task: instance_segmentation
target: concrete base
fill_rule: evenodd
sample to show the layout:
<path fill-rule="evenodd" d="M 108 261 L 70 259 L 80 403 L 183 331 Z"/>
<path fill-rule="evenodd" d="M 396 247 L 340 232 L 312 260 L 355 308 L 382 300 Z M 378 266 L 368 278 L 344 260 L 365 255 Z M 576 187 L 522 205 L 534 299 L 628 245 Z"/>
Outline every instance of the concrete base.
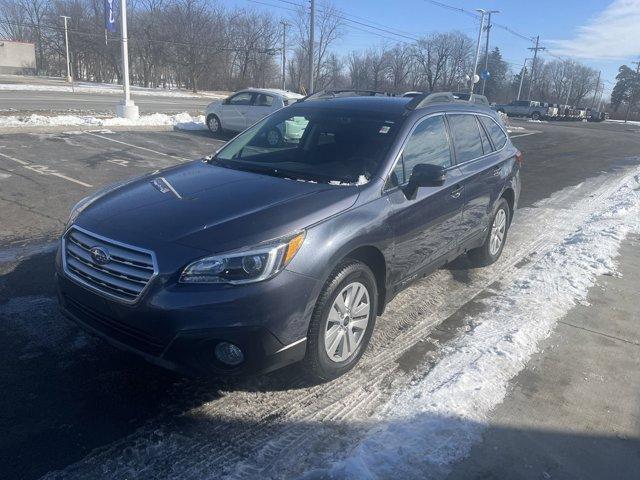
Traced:
<path fill-rule="evenodd" d="M 116 113 L 118 117 L 134 120 L 139 118 L 139 108 L 132 101 L 129 105 L 121 104 L 116 105 Z"/>

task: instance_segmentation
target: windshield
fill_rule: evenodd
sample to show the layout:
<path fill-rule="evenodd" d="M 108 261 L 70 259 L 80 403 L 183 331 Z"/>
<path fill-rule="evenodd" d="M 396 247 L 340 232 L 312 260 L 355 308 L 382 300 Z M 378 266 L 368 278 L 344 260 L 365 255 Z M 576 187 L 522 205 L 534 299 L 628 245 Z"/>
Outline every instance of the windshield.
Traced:
<path fill-rule="evenodd" d="M 215 161 L 227 167 L 295 179 L 336 184 L 364 184 L 377 173 L 398 129 L 399 118 L 378 113 L 309 107 L 305 108 L 284 109 L 258 123 L 231 141 L 214 157 Z"/>

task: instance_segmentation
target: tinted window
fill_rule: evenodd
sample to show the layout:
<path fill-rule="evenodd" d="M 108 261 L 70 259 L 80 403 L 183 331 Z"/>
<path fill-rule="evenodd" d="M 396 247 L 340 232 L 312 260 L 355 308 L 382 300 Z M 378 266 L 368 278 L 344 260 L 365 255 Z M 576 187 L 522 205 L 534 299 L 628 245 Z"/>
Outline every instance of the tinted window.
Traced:
<path fill-rule="evenodd" d="M 274 98 L 273 96 L 264 94 L 257 94 L 254 104 L 256 106 L 261 106 L 268 107 L 272 106 Z"/>
<path fill-rule="evenodd" d="M 479 118 L 481 122 L 484 126 L 486 130 L 489 134 L 493 142 L 493 144 L 497 150 L 503 148 L 506 143 L 507 138 L 504 132 L 500 126 L 492 119 L 484 116 L 480 116 Z"/>
<path fill-rule="evenodd" d="M 248 92 L 244 92 L 236 95 L 231 98 L 229 103 L 233 105 L 249 105 L 253 94 Z"/>
<path fill-rule="evenodd" d="M 480 133 L 483 150 L 485 155 L 491 153 L 493 150 L 490 142 L 486 132 L 485 132 L 484 128 L 480 128 Z"/>
<path fill-rule="evenodd" d="M 405 179 L 400 179 L 402 183 L 410 178 L 414 166 L 418 164 L 430 164 L 448 167 L 452 165 L 450 149 L 443 116 L 439 115 L 427 119 L 421 122 L 415 129 L 408 140 L 404 148 L 402 157 L 404 162 L 404 167 Z"/>
<path fill-rule="evenodd" d="M 263 120 L 229 142 L 214 158 L 227 167 L 295 179 L 310 180 L 320 182 L 363 183 L 375 175 L 396 135 L 398 118 L 381 113 L 307 107 L 303 106 L 299 108 L 293 107 L 281 110 Z"/>
<path fill-rule="evenodd" d="M 478 125 L 474 115 L 462 114 L 448 116 L 450 128 L 455 149 L 458 163 L 462 163 L 482 156 L 483 152 Z"/>

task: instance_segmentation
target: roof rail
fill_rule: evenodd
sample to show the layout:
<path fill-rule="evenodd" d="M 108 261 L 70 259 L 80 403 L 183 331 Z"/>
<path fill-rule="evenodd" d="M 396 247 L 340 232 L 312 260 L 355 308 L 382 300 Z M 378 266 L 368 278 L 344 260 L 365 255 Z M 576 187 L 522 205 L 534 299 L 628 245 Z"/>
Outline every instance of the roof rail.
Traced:
<path fill-rule="evenodd" d="M 395 94 L 387 92 L 378 91 L 370 90 L 348 89 L 344 89 L 340 90 L 322 90 L 306 96 L 297 101 L 300 102 L 307 100 L 313 99 L 328 98 L 345 97 L 354 96 L 395 96 Z"/>
<path fill-rule="evenodd" d="M 425 93 L 414 98 L 407 104 L 406 108 L 410 110 L 414 110 L 419 108 L 423 108 L 429 105 L 437 103 L 470 102 L 481 105 L 488 106 L 490 105 L 486 96 L 482 95 L 466 93 L 442 92 L 436 92 L 434 93 Z"/>

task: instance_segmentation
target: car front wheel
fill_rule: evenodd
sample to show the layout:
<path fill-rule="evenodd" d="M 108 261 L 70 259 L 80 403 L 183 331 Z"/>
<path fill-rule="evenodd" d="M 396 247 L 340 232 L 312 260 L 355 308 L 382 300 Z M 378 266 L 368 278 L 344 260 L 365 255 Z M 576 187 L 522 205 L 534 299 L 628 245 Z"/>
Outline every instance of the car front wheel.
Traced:
<path fill-rule="evenodd" d="M 329 277 L 317 301 L 309 328 L 307 351 L 305 359 L 306 367 L 313 377 L 323 380 L 328 380 L 338 377 L 353 368 L 367 348 L 375 323 L 377 308 L 377 290 L 375 278 L 371 270 L 361 262 L 347 259 L 339 264 Z"/>

